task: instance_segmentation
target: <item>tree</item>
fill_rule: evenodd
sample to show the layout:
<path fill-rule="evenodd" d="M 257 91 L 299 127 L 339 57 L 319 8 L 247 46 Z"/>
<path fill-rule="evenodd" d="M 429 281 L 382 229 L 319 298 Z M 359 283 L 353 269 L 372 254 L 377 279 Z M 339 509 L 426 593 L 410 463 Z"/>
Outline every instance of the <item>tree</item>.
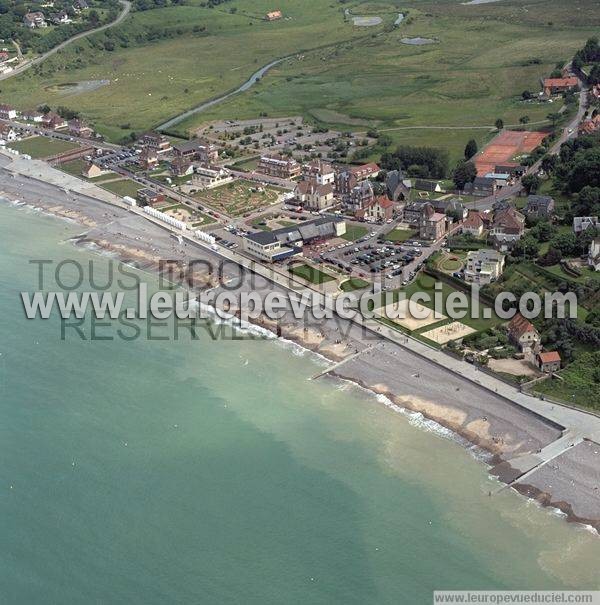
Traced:
<path fill-rule="evenodd" d="M 478 151 L 478 147 L 477 143 L 474 139 L 470 139 L 472 140 L 469 140 L 465 148 L 465 153 L 464 151 L 465 159 L 467 160 L 471 159 L 477 152 Z"/>
<path fill-rule="evenodd" d="M 547 173 L 552 173 L 555 168 L 558 160 L 556 155 L 548 154 L 542 158 L 541 166 L 543 170 Z"/>
<path fill-rule="evenodd" d="M 504 121 L 500 118 L 498 118 L 495 123 L 495 126 L 497 130 L 502 130 L 504 127 Z"/>
<path fill-rule="evenodd" d="M 538 176 L 533 174 L 529 174 L 524 176 L 521 181 L 522 184 L 528 194 L 532 194 L 536 193 L 539 188 L 541 184 L 541 180 Z"/>
<path fill-rule="evenodd" d="M 453 176 L 453 180 L 456 187 L 459 191 L 464 190 L 466 184 L 474 181 L 474 180 L 477 175 L 477 170 L 475 165 L 470 162 L 460 162 L 454 171 Z"/>
<path fill-rule="evenodd" d="M 531 118 L 527 115 L 526 115 L 519 118 L 519 122 L 522 124 L 526 124 L 529 123 L 530 119 Z"/>
<path fill-rule="evenodd" d="M 513 249 L 512 254 L 516 257 L 533 258 L 537 257 L 539 250 L 540 244 L 532 235 L 528 234 L 518 240 Z"/>
<path fill-rule="evenodd" d="M 553 112 L 551 113 L 550 113 L 546 116 L 548 120 L 552 123 L 552 127 L 555 128 L 557 124 L 561 117 L 561 114 L 557 112 Z"/>
<path fill-rule="evenodd" d="M 550 241 L 556 232 L 555 227 L 549 222 L 546 219 L 537 223 L 535 227 L 531 230 L 531 234 L 540 242 L 546 242 Z"/>
<path fill-rule="evenodd" d="M 550 248 L 553 248 L 561 252 L 563 256 L 567 256 L 572 255 L 575 251 L 577 243 L 576 237 L 574 233 L 569 231 L 570 232 L 562 232 L 555 235 L 550 242 Z"/>
<path fill-rule="evenodd" d="M 534 95 L 528 90 L 524 90 L 526 91 L 523 91 L 522 95 L 521 95 L 523 100 L 528 100 L 532 99 Z"/>

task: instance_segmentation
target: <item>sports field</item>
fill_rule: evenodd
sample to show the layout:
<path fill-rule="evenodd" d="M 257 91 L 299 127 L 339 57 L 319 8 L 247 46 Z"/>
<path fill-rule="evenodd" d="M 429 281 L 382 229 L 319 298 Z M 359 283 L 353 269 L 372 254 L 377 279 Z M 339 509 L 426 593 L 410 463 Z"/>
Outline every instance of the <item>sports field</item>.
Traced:
<path fill-rule="evenodd" d="M 547 133 L 542 132 L 512 131 L 503 131 L 490 142 L 475 158 L 475 164 L 477 168 L 477 172 L 479 176 L 484 176 L 488 173 L 493 172 L 497 165 L 518 164 L 517 158 L 521 155 L 526 155 L 530 153 L 541 144 Z"/>

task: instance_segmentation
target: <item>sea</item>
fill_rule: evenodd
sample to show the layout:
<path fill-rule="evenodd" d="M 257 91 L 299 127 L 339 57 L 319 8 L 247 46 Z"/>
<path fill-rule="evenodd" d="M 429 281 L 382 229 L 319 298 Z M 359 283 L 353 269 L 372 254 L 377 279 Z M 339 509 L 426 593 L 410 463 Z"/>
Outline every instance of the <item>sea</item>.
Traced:
<path fill-rule="evenodd" d="M 93 268 L 95 286 L 109 276 L 110 257 L 72 244 L 82 227 L 23 206 L 0 201 L 0 602 L 4 604 L 350 604 L 429 604 L 434 590 L 600 589 L 600 538 L 584 526 L 567 523 L 561 515 L 500 486 L 489 474 L 480 454 L 449 432 L 417 415 L 392 408 L 386 400 L 349 383 L 330 378 L 311 379 L 324 365 L 324 360 L 296 345 L 246 329 L 217 338 L 208 330 L 175 338 L 169 325 L 151 334 L 143 328 L 137 338 L 120 338 L 116 326 L 82 326 L 81 330 L 66 329 L 55 312 L 47 319 L 26 319 L 20 292 L 35 292 L 40 285 L 37 260 L 47 260 L 43 291 L 55 289 L 53 269 L 62 260 L 64 273 L 79 281 L 73 260 Z M 141 274 L 151 290 L 159 287 L 152 275 Z M 79 289 L 90 289 L 88 270 Z"/>

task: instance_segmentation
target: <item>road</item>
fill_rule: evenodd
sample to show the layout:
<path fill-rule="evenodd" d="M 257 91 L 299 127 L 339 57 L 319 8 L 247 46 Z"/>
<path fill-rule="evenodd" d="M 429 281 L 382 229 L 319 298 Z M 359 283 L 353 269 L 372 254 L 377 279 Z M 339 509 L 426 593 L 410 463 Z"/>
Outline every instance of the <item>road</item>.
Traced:
<path fill-rule="evenodd" d="M 106 24 L 94 29 L 79 33 L 32 60 L 26 62 L 16 68 L 11 72 L 0 75 L 0 81 L 5 80 L 20 74 L 32 67 L 41 63 L 54 54 L 65 48 L 69 45 L 76 41 L 113 27 L 122 22 L 127 16 L 131 9 L 131 2 L 128 0 L 118 0 L 123 7 L 122 11 L 115 20 L 110 23 Z"/>

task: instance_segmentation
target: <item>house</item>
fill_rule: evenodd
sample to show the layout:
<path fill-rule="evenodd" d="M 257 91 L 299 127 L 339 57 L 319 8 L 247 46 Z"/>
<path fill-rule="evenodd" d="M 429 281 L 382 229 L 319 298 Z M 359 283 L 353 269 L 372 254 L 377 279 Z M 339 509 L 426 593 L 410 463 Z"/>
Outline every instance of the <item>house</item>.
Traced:
<path fill-rule="evenodd" d="M 408 199 L 410 192 L 411 182 L 405 178 L 401 170 L 392 170 L 387 173 L 385 183 L 388 196 L 391 200 L 396 201 Z"/>
<path fill-rule="evenodd" d="M 7 124 L 0 124 L 0 140 L 6 142 L 12 142 L 18 140 L 18 135 L 14 128 L 13 128 Z"/>
<path fill-rule="evenodd" d="M 96 164 L 92 162 L 87 162 L 82 169 L 81 173 L 85 178 L 92 179 L 103 175 L 111 172 L 103 169 Z"/>
<path fill-rule="evenodd" d="M 159 155 L 172 151 L 172 146 L 168 138 L 160 133 L 152 132 L 145 133 L 138 139 L 137 144 L 141 147 L 147 147 L 153 150 Z"/>
<path fill-rule="evenodd" d="M 539 347 L 540 341 L 540 335 L 532 324 L 520 314 L 518 312 L 508 324 L 508 335 L 509 339 L 514 345 L 518 347 L 521 352 L 527 353 L 531 352 L 535 353 Z"/>
<path fill-rule="evenodd" d="M 495 211 L 491 226 L 490 234 L 497 242 L 501 249 L 505 249 L 522 237 L 525 229 L 525 217 L 512 206 L 507 206 Z"/>
<path fill-rule="evenodd" d="M 274 154 L 276 155 L 265 155 L 261 157 L 256 171 L 266 175 L 284 179 L 292 179 L 300 176 L 302 169 L 296 160 L 290 157 Z"/>
<path fill-rule="evenodd" d="M 467 216 L 462 225 L 462 232 L 471 235 L 476 238 L 480 238 L 482 236 L 484 229 L 484 221 L 482 216 L 480 212 L 472 210 L 470 210 Z"/>
<path fill-rule="evenodd" d="M 524 175 L 527 171 L 527 167 L 514 163 L 509 163 L 511 164 L 496 165 L 494 169 L 494 173 L 499 174 L 508 174 L 512 177 L 520 177 Z"/>
<path fill-rule="evenodd" d="M 244 237 L 243 247 L 246 252 L 264 261 L 273 262 L 301 254 L 302 246 L 317 241 L 324 241 L 333 237 L 340 237 L 346 233 L 346 223 L 340 217 L 323 217 L 313 221 L 301 223 L 295 226 L 280 228 L 270 232 L 264 231 L 249 234 Z"/>
<path fill-rule="evenodd" d="M 66 11 L 62 10 L 57 13 L 50 13 L 49 19 L 53 24 L 57 25 L 69 23 L 71 21 Z"/>
<path fill-rule="evenodd" d="M 529 195 L 524 210 L 525 215 L 530 218 L 540 219 L 541 218 L 547 218 L 551 216 L 555 207 L 555 202 L 553 198 L 549 196 L 535 195 Z"/>
<path fill-rule="evenodd" d="M 600 271 L 600 238 L 596 238 L 591 241 L 588 256 L 588 263 L 591 268 L 595 271 Z"/>
<path fill-rule="evenodd" d="M 484 178 L 489 179 L 493 179 L 495 182 L 495 188 L 500 189 L 507 185 L 512 179 L 511 174 L 507 172 L 500 173 L 498 172 L 490 172 L 485 174 Z"/>
<path fill-rule="evenodd" d="M 438 182 L 421 179 L 416 179 L 413 185 L 415 189 L 422 191 L 426 191 L 432 193 L 438 193 L 443 191 L 442 187 Z"/>
<path fill-rule="evenodd" d="M 0 119 L 9 120 L 15 119 L 17 117 L 17 113 L 15 109 L 9 105 L 5 104 L 0 104 Z"/>
<path fill-rule="evenodd" d="M 444 214 L 448 216 L 454 217 L 458 220 L 463 220 L 467 217 L 468 211 L 459 199 L 455 198 L 434 200 L 430 202 L 436 212 Z"/>
<path fill-rule="evenodd" d="M 160 193 L 148 188 L 138 190 L 136 197 L 142 207 L 147 205 L 152 206 L 165 202 L 165 198 L 164 194 Z"/>
<path fill-rule="evenodd" d="M 579 127 L 579 134 L 582 135 L 593 134 L 599 130 L 600 130 L 600 112 L 594 116 L 590 118 L 583 121 L 582 122 Z"/>
<path fill-rule="evenodd" d="M 233 181 L 234 178 L 228 169 L 217 166 L 206 166 L 200 165 L 195 167 L 192 176 L 192 185 L 204 189 L 210 189 Z"/>
<path fill-rule="evenodd" d="M 147 171 L 154 170 L 159 164 L 158 156 L 157 152 L 153 149 L 149 147 L 144 147 L 141 153 L 138 158 L 139 165 L 143 170 Z"/>
<path fill-rule="evenodd" d="M 575 234 L 579 234 L 584 232 L 589 229 L 600 229 L 600 223 L 598 217 L 594 216 L 589 217 L 573 217 L 573 230 Z"/>
<path fill-rule="evenodd" d="M 182 158 L 176 158 L 170 165 L 171 174 L 176 177 L 180 177 L 192 175 L 194 171 L 194 165 L 186 159 Z"/>
<path fill-rule="evenodd" d="M 561 94 L 579 88 L 579 81 L 577 77 L 571 76 L 570 77 L 556 78 L 547 78 L 543 80 L 543 94 L 548 97 Z"/>
<path fill-rule="evenodd" d="M 36 123 L 42 122 L 43 114 L 39 111 L 29 109 L 31 110 L 24 110 L 21 115 L 24 120 L 28 121 L 32 121 Z"/>
<path fill-rule="evenodd" d="M 407 204 L 404 209 L 403 216 L 403 221 L 411 225 L 417 225 L 420 223 L 424 208 L 428 203 L 425 201 L 415 201 Z"/>
<path fill-rule="evenodd" d="M 466 262 L 464 273 L 464 278 L 466 282 L 482 285 L 488 284 L 496 280 L 502 275 L 505 264 L 505 256 L 494 250 L 490 249 L 480 249 L 480 250 L 468 252 Z"/>
<path fill-rule="evenodd" d="M 81 138 L 91 138 L 94 134 L 93 129 L 85 124 L 85 123 L 78 119 L 74 119 L 70 121 L 69 120 L 68 125 L 69 131 L 73 136 Z"/>
<path fill-rule="evenodd" d="M 295 187 L 294 194 L 297 199 L 306 209 L 319 211 L 329 207 L 333 204 L 334 200 L 333 188 L 332 184 L 320 185 L 313 181 L 300 181 Z"/>
<path fill-rule="evenodd" d="M 10 56 L 8 52 L 4 51 L 0 51 L 0 62 L 3 62 L 8 60 Z"/>
<path fill-rule="evenodd" d="M 314 160 L 308 164 L 304 165 L 302 168 L 303 177 L 307 180 L 313 181 L 320 185 L 333 185 L 335 180 L 335 172 L 332 165 L 319 159 L 320 160 Z"/>
<path fill-rule="evenodd" d="M 75 12 L 79 12 L 83 10 L 85 10 L 89 8 L 89 6 L 86 0 L 75 0 L 73 3 L 72 7 Z"/>
<path fill-rule="evenodd" d="M 37 11 L 35 12 L 29 12 L 24 15 L 23 20 L 25 26 L 31 29 L 47 27 L 44 15 L 42 12 Z"/>
<path fill-rule="evenodd" d="M 276 10 L 274 11 L 268 12 L 264 18 L 268 21 L 273 21 L 281 19 L 283 16 L 281 10 Z"/>
<path fill-rule="evenodd" d="M 58 114 L 51 111 L 43 115 L 42 120 L 42 124 L 47 128 L 55 130 L 67 128 L 68 124 L 66 120 Z"/>
<path fill-rule="evenodd" d="M 356 218 L 359 220 L 363 220 L 369 222 L 377 222 L 392 221 L 394 210 L 394 202 L 390 200 L 385 196 L 377 196 L 363 208 L 356 211 Z"/>
<path fill-rule="evenodd" d="M 427 202 L 423 208 L 423 211 L 419 225 L 421 238 L 432 241 L 436 241 L 444 235 L 446 231 L 447 218 L 446 215 L 435 211 L 432 205 Z"/>
<path fill-rule="evenodd" d="M 496 191 L 497 185 L 496 179 L 483 176 L 477 176 L 472 183 L 467 183 L 465 186 L 465 192 L 479 197 L 486 197 L 494 195 Z"/>
<path fill-rule="evenodd" d="M 551 351 L 549 352 L 540 352 L 537 356 L 537 360 L 538 366 L 541 371 L 545 373 L 553 373 L 561 369 L 561 359 L 560 354 L 556 351 Z"/>
<path fill-rule="evenodd" d="M 175 158 L 184 159 L 191 161 L 196 160 L 204 164 L 211 165 L 218 161 L 219 157 L 218 149 L 215 145 L 196 139 L 174 144 L 172 148 Z"/>
<path fill-rule="evenodd" d="M 381 169 L 376 163 L 371 162 L 364 164 L 350 167 L 349 170 L 356 178 L 359 182 L 366 179 L 376 177 L 379 173 Z"/>
<path fill-rule="evenodd" d="M 347 205 L 352 212 L 355 212 L 366 207 L 373 201 L 375 197 L 372 185 L 369 180 L 365 180 L 354 187 L 351 192 Z"/>

